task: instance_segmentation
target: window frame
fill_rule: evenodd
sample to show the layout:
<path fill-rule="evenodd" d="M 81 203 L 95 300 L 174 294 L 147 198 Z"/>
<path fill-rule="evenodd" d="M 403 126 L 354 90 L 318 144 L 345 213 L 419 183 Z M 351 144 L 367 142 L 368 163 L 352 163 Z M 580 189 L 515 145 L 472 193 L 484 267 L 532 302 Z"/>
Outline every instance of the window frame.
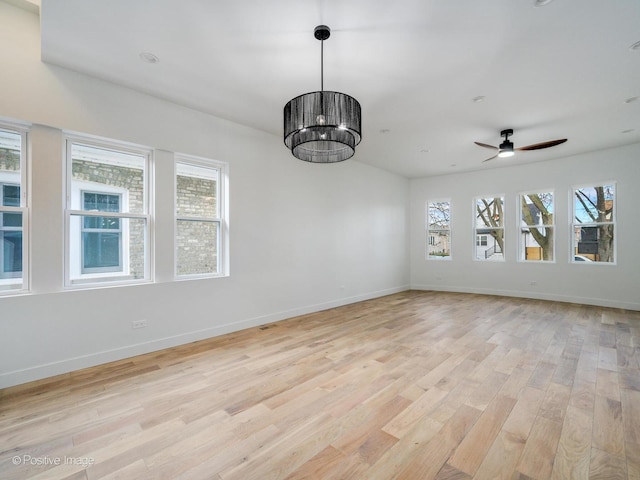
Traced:
<path fill-rule="evenodd" d="M 506 229 L 507 223 L 505 210 L 506 202 L 506 194 L 496 194 L 494 195 L 478 195 L 473 198 L 472 211 L 472 223 L 474 239 L 472 243 L 472 257 L 474 261 L 483 262 L 506 262 L 506 257 L 505 253 L 506 247 Z M 478 227 L 478 220 L 477 205 L 479 200 L 493 200 L 497 198 L 501 199 L 502 205 L 501 226 L 487 226 L 482 228 Z M 494 260 L 489 260 L 489 257 L 482 258 L 478 258 L 477 251 L 480 236 L 487 235 L 487 244 L 489 236 L 493 237 L 490 232 L 479 232 L 482 230 L 502 230 L 502 242 L 503 244 L 501 254 L 502 258 Z"/>
<path fill-rule="evenodd" d="M 554 189 L 539 189 L 518 193 L 517 215 L 518 235 L 518 262 L 529 264 L 549 264 L 556 263 L 556 240 L 557 230 L 556 226 L 557 196 Z M 529 225 L 523 224 L 522 213 L 522 199 L 526 196 L 537 194 L 552 194 L 552 206 L 553 210 L 552 223 L 539 225 Z M 526 240 L 522 241 L 523 229 L 533 227 L 543 227 L 551 229 L 553 233 L 552 238 L 552 260 L 530 260 L 526 258 Z"/>
<path fill-rule="evenodd" d="M 617 181 L 604 181 L 602 182 L 591 182 L 572 186 L 569 195 L 570 224 L 569 241 L 569 264 L 578 265 L 584 264 L 616 266 L 618 261 L 617 228 L 617 213 L 618 207 L 617 203 L 618 191 Z M 597 261 L 576 261 L 574 257 L 580 255 L 576 250 L 576 241 L 575 234 L 576 228 L 591 227 L 596 228 L 601 225 L 611 225 L 613 233 L 613 262 Z M 576 191 L 586 188 L 608 187 L 612 185 L 614 194 L 613 199 L 613 209 L 610 222 L 590 222 L 580 223 L 576 221 L 576 210 L 575 206 L 576 196 Z"/>
<path fill-rule="evenodd" d="M 175 153 L 173 165 L 173 211 L 174 215 L 173 226 L 173 244 L 174 260 L 173 277 L 175 281 L 180 281 L 211 278 L 216 278 L 229 276 L 229 256 L 228 193 L 228 177 L 229 165 L 225 162 L 187 154 Z M 190 221 L 214 223 L 218 225 L 217 234 L 217 272 L 179 274 L 178 253 L 178 225 L 179 221 Z M 177 202 L 178 194 L 178 165 L 215 170 L 217 171 L 216 213 L 215 217 L 178 214 Z"/>
<path fill-rule="evenodd" d="M 154 233 L 153 226 L 153 149 L 140 145 L 82 134 L 65 132 L 64 140 L 65 156 L 65 202 L 64 216 L 65 220 L 64 285 L 65 289 L 96 288 L 153 282 L 154 263 L 153 258 Z M 125 188 L 80 180 L 74 181 L 72 171 L 73 160 L 72 153 L 74 145 L 143 157 L 143 179 L 142 213 L 128 212 L 128 203 Z M 109 217 L 121 219 L 121 237 L 122 269 L 118 271 L 103 271 L 83 272 L 83 256 L 82 225 L 86 217 Z M 129 263 L 128 228 L 124 220 L 144 221 L 144 261 L 143 274 L 141 278 L 134 278 L 128 273 Z M 81 205 L 83 192 L 121 194 L 123 202 L 119 212 L 108 212 L 83 210 Z M 72 224 L 72 217 L 79 217 L 80 226 L 76 229 Z M 72 247 L 79 250 L 79 254 L 74 250 L 75 260 L 72 256 Z M 71 237 L 78 233 L 77 240 Z"/>
<path fill-rule="evenodd" d="M 19 199 L 19 206 L 8 206 L 2 205 L 2 198 L 0 198 L 0 214 L 9 213 L 21 214 L 21 227 L 11 227 L 7 228 L 0 226 L 0 231 L 20 231 L 22 235 L 22 268 L 20 273 L 14 272 L 6 275 L 0 272 L 0 296 L 26 293 L 30 291 L 30 264 L 29 259 L 30 245 L 29 241 L 30 231 L 30 196 L 28 150 L 29 130 L 30 124 L 1 120 L 0 125 L 0 130 L 20 136 L 20 165 L 19 172 L 0 170 L 0 185 L 14 185 L 19 187 L 20 194 Z M 4 252 L 0 252 L 0 256 L 4 257 Z M 2 257 L 0 265 L 5 261 Z M 16 279 L 22 280 L 18 283 Z"/>
<path fill-rule="evenodd" d="M 425 239 L 425 258 L 428 260 L 443 261 L 451 261 L 453 256 L 452 241 L 451 214 L 452 210 L 452 202 L 450 198 L 443 198 L 441 199 L 437 199 L 427 200 L 426 204 L 425 227 L 426 238 Z M 431 217 L 430 212 L 432 204 L 441 204 L 443 203 L 448 203 L 448 209 L 449 215 L 448 224 L 448 228 L 430 228 L 431 223 Z M 436 244 L 431 242 L 431 238 L 435 238 L 442 232 L 448 232 L 449 254 L 448 256 L 429 255 L 429 246 Z"/>

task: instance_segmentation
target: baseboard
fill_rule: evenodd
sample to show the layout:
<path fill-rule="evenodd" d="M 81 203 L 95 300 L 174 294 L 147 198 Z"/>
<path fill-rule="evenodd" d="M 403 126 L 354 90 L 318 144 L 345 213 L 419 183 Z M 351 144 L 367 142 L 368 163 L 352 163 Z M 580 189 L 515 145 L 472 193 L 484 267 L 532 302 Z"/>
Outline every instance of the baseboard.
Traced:
<path fill-rule="evenodd" d="M 80 356 L 0 374 L 0 389 L 72 372 L 78 370 L 161 350 L 242 330 L 294 317 L 384 296 L 408 290 L 410 286 L 399 287 L 337 299 L 321 303 L 269 314 L 223 325 L 173 336 L 99 352 L 84 356 Z"/>
<path fill-rule="evenodd" d="M 527 298 L 539 300 L 545 300 L 580 304 L 640 311 L 640 303 L 630 302 L 623 302 L 601 298 L 592 298 L 554 294 L 556 293 L 521 291 L 475 288 L 453 287 L 438 285 L 412 285 L 411 289 L 415 290 L 432 291 L 438 291 L 460 293 L 466 293 L 490 295 L 514 297 L 519 298 Z"/>

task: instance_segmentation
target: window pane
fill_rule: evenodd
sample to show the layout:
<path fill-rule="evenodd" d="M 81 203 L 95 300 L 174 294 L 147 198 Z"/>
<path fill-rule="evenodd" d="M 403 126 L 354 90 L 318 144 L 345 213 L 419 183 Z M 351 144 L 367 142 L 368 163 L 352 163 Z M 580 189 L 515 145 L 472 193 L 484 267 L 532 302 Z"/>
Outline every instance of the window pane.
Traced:
<path fill-rule="evenodd" d="M 480 198 L 476 200 L 476 228 L 491 227 L 502 227 L 504 220 L 504 213 L 503 209 L 504 201 L 504 197 L 496 197 L 494 198 Z"/>
<path fill-rule="evenodd" d="M 79 205 L 71 205 L 71 208 L 92 211 L 105 211 L 131 213 L 145 213 L 145 193 L 144 189 L 145 175 L 145 156 L 77 144 L 73 144 L 71 149 L 72 163 L 72 191 L 74 187 L 85 191 Z M 126 204 L 119 199 L 121 196 L 108 193 L 101 193 L 102 190 L 108 190 L 125 191 L 127 198 Z M 99 192 L 85 192 L 94 188 Z"/>
<path fill-rule="evenodd" d="M 176 212 L 178 217 L 192 216 L 193 217 L 206 217 L 217 218 L 218 214 L 217 210 L 218 206 L 217 197 L 219 173 L 217 169 L 196 166 L 178 163 L 176 167 L 177 176 L 176 179 Z"/>
<path fill-rule="evenodd" d="M 218 239 L 219 223 L 217 222 L 178 220 L 177 225 L 176 239 L 177 247 L 177 275 L 209 274 L 218 272 Z"/>
<path fill-rule="evenodd" d="M 93 211 L 116 212 L 120 212 L 120 195 L 98 193 L 84 192 L 83 197 L 83 210 Z"/>
<path fill-rule="evenodd" d="M 613 218 L 615 194 L 615 189 L 613 185 L 604 185 L 606 186 L 587 187 L 575 190 L 574 201 L 575 208 L 574 213 L 576 223 L 590 223 L 613 222 Z"/>
<path fill-rule="evenodd" d="M 120 219 L 116 217 L 84 217 L 84 230 L 93 229 L 120 230 Z"/>
<path fill-rule="evenodd" d="M 5 206 L 20 207 L 20 187 L 17 185 L 8 185 L 4 184 L 6 185 L 2 185 L 2 201 L 1 205 Z"/>
<path fill-rule="evenodd" d="M 504 260 L 503 251 L 504 239 L 503 237 L 503 229 L 488 229 L 484 231 L 476 230 L 479 234 L 476 239 L 475 257 L 479 260 Z"/>
<path fill-rule="evenodd" d="M 526 228 L 522 228 L 520 237 L 521 245 L 522 259 L 526 261 L 553 261 L 553 249 L 554 229 L 551 227 L 530 227 Z"/>
<path fill-rule="evenodd" d="M 446 201 L 447 202 L 433 202 L 429 203 L 428 212 L 428 229 L 450 229 L 450 202 Z"/>
<path fill-rule="evenodd" d="M 22 227 L 22 213 L 4 213 L 0 215 L 0 227 Z"/>
<path fill-rule="evenodd" d="M 434 258 L 445 258 L 450 256 L 450 231 L 430 231 L 428 237 L 428 253 L 429 257 Z"/>
<path fill-rule="evenodd" d="M 18 133 L 0 130 L 0 173 L 7 172 L 15 173 L 19 183 L 21 164 L 22 138 Z"/>
<path fill-rule="evenodd" d="M 116 233 L 85 232 L 83 235 L 83 269 L 91 268 L 114 269 L 118 271 L 122 271 L 121 246 L 121 233 Z"/>
<path fill-rule="evenodd" d="M 596 226 L 592 226 L 574 227 L 574 262 L 602 262 L 609 263 L 614 262 L 614 224 L 603 224 Z"/>
<path fill-rule="evenodd" d="M 104 217 L 89 217 L 81 215 L 70 215 L 70 249 L 69 279 L 74 283 L 82 283 L 85 275 L 91 282 L 145 278 L 146 266 L 145 261 L 145 247 L 147 235 L 147 222 L 145 218 L 139 219 Z M 93 222 L 97 219 L 107 224 L 118 224 L 120 229 L 93 229 L 84 227 L 89 221 Z"/>
<path fill-rule="evenodd" d="M 0 238 L 2 245 L 2 268 L 0 272 L 0 278 L 14 277 L 17 275 L 11 275 L 16 273 L 21 274 L 22 270 L 22 249 L 23 251 L 22 235 L 22 231 L 5 231 L 0 233 Z"/>
<path fill-rule="evenodd" d="M 538 193 L 526 194 L 521 196 L 521 219 L 524 225 L 552 225 L 553 221 L 554 205 L 554 200 L 553 193 L 549 192 L 547 193 Z"/>

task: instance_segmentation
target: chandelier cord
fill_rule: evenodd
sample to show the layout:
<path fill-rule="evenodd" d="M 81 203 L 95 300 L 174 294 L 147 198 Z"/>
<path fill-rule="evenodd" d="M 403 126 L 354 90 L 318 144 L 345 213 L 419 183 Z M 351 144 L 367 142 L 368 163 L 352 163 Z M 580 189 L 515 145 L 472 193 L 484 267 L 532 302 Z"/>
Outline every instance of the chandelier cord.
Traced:
<path fill-rule="evenodd" d="M 323 59 L 323 50 L 324 40 L 321 40 L 321 91 L 324 91 L 323 70 L 324 72 Z"/>

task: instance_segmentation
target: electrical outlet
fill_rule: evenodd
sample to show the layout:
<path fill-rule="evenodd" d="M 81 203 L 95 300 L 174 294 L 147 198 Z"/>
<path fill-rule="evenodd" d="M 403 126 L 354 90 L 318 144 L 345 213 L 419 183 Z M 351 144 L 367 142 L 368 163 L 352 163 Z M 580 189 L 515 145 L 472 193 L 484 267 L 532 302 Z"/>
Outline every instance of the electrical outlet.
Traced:
<path fill-rule="evenodd" d="M 135 329 L 143 328 L 147 327 L 147 320 L 143 319 L 144 320 L 140 320 L 132 321 L 132 328 Z"/>

